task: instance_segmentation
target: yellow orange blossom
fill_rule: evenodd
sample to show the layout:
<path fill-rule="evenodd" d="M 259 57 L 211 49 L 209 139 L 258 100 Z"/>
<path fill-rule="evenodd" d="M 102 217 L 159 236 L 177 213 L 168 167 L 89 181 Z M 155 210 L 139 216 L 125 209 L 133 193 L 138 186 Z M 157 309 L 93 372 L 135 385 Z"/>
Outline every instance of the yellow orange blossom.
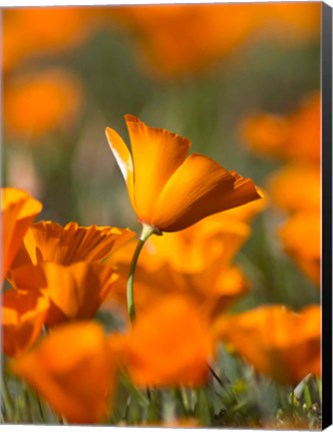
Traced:
<path fill-rule="evenodd" d="M 6 276 L 18 250 L 22 242 L 23 237 L 35 218 L 42 211 L 42 205 L 40 202 L 33 198 L 25 191 L 13 188 L 6 187 L 1 189 L 1 207 L 2 229 L 2 262 L 1 283 Z"/>
<path fill-rule="evenodd" d="M 5 133 L 22 138 L 39 138 L 48 132 L 58 127 L 65 128 L 72 125 L 76 119 L 81 108 L 83 97 L 83 91 L 77 78 L 72 74 L 64 70 L 58 69 L 50 69 L 42 72 L 22 74 L 5 80 L 4 91 L 4 121 Z"/>
<path fill-rule="evenodd" d="M 250 234 L 250 228 L 248 224 L 255 214 L 262 210 L 268 200 L 262 199 L 244 205 L 240 207 L 212 215 L 181 231 L 150 237 L 139 258 L 135 283 L 136 308 L 141 315 L 163 296 L 178 293 L 189 295 L 206 318 L 214 319 L 237 299 L 248 290 L 248 283 L 245 279 L 241 270 L 232 264 L 233 258 Z M 117 250 L 112 256 L 110 262 L 121 276 L 116 282 L 105 307 L 124 307 L 125 301 L 126 279 L 128 275 L 130 262 L 136 243 L 131 241 L 124 247 Z"/>
<path fill-rule="evenodd" d="M 165 387 L 182 386 L 199 386 L 205 383 L 208 377 L 208 366 L 212 353 L 212 341 L 206 324 L 193 302 L 180 296 L 171 296 L 166 298 L 145 314 L 138 317 L 128 334 L 122 335 L 117 334 L 110 337 L 110 346 L 121 356 L 131 378 L 135 385 L 144 387 L 149 386 Z"/>
<path fill-rule="evenodd" d="M 11 279 L 14 287 L 18 292 L 45 290 L 50 300 L 50 305 L 45 320 L 45 324 L 49 327 L 67 320 L 73 320 L 88 319 L 92 318 L 110 292 L 115 281 L 118 277 L 112 267 L 97 263 L 78 262 L 66 266 L 58 264 L 54 262 L 47 262 L 34 266 L 29 265 L 19 267 L 13 270 Z"/>
<path fill-rule="evenodd" d="M 320 305 L 308 306 L 298 313 L 292 311 L 283 306 L 277 305 L 269 305 L 259 307 L 239 314 L 226 316 L 217 323 L 215 329 L 217 337 L 231 349 L 253 365 L 260 372 L 270 376 L 275 380 L 281 383 L 295 385 L 310 373 L 320 376 L 321 364 L 321 330 Z"/>
<path fill-rule="evenodd" d="M 46 317 L 49 307 L 49 301 L 45 291 L 40 290 L 23 292 L 17 292 L 12 290 L 8 290 L 4 292 L 2 300 L 2 324 L 3 350 L 6 355 L 11 357 L 20 355 L 26 350 L 30 348 L 37 339 L 40 333 Z"/>
<path fill-rule="evenodd" d="M 170 264 L 172 268 L 180 272 L 192 273 L 193 272 L 200 272 L 208 268 L 208 266 L 219 260 L 224 267 L 230 263 L 239 249 L 250 234 L 250 229 L 249 224 L 252 218 L 258 213 L 263 210 L 267 203 L 267 198 L 261 190 L 260 192 L 264 198 L 260 200 L 253 201 L 242 206 L 225 211 L 221 213 L 217 213 L 201 220 L 190 227 L 181 231 L 173 233 L 165 233 L 162 237 L 158 236 L 154 236 L 149 239 L 146 250 L 149 256 L 144 264 L 146 268 L 155 268 L 156 265 L 160 266 L 163 261 Z M 139 262 L 143 263 L 143 259 Z"/>
<path fill-rule="evenodd" d="M 87 424 L 99 423 L 106 419 L 109 414 L 116 388 L 117 363 L 112 354 L 106 337 L 103 332 L 102 327 L 96 323 L 83 321 L 60 326 L 51 333 L 34 349 L 26 353 L 11 363 L 12 371 L 38 391 L 49 403 L 53 409 L 70 423 Z"/>
<path fill-rule="evenodd" d="M 319 92 L 304 100 L 303 104 L 299 107 L 297 111 L 288 116 L 272 114 L 258 114 L 248 117 L 242 124 L 242 129 L 245 141 L 253 150 L 263 155 L 276 157 L 280 157 L 297 161 L 311 161 L 316 163 L 320 162 L 321 101 Z"/>
<path fill-rule="evenodd" d="M 320 273 L 321 253 L 320 228 L 321 224 L 320 213 L 319 211 L 304 211 L 302 212 L 298 212 L 290 217 L 284 225 L 280 228 L 279 233 L 285 251 L 294 259 L 305 274 L 320 288 Z"/>
<path fill-rule="evenodd" d="M 208 157 L 195 153 L 186 158 L 191 144 L 188 140 L 166 130 L 147 126 L 137 118 L 131 115 L 125 116 L 130 138 L 132 155 L 122 139 L 114 130 L 107 128 L 106 132 L 110 147 L 118 163 L 126 183 L 132 206 L 140 222 L 153 227 L 160 231 L 171 232 L 186 228 L 208 215 L 232 208 L 260 198 L 259 194 L 252 180 L 243 178 L 234 171 L 228 171 Z"/>
<path fill-rule="evenodd" d="M 106 259 L 119 248 L 129 240 L 134 237 L 135 233 L 128 229 L 124 229 L 115 227 L 99 226 L 94 225 L 87 227 L 80 226 L 75 222 L 69 222 L 63 227 L 56 223 L 49 221 L 41 221 L 31 226 L 24 238 L 23 244 L 18 253 L 14 263 L 15 267 L 30 264 L 38 264 L 47 261 L 51 261 L 59 264 L 68 265 L 81 261 L 92 262 L 100 262 Z"/>
<path fill-rule="evenodd" d="M 123 26 L 129 29 L 135 37 L 135 42 L 139 48 L 138 57 L 144 66 L 148 63 L 159 76 L 170 77 L 199 72 L 209 67 L 235 50 L 246 41 L 259 35 L 263 26 L 266 31 L 262 32 L 265 37 L 272 35 L 287 40 L 289 44 L 294 41 L 305 41 L 315 37 L 319 38 L 321 9 L 319 4 L 297 4 L 289 3 L 280 6 L 264 4 L 229 4 L 189 5 L 129 6 L 110 9 L 111 16 Z"/>
<path fill-rule="evenodd" d="M 271 198 L 275 205 L 291 213 L 306 210 L 315 210 L 320 209 L 321 189 L 321 182 L 320 165 L 309 164 L 292 163 L 287 165 L 271 175 L 268 181 L 268 188 Z"/>
<path fill-rule="evenodd" d="M 63 227 L 55 223 L 43 221 L 32 226 L 27 233 L 22 246 L 16 257 L 11 274 L 11 282 L 16 291 L 37 291 L 41 289 L 46 290 L 50 300 L 50 306 L 45 321 L 46 326 L 52 326 L 64 320 L 87 319 L 92 317 L 108 295 L 117 277 L 114 269 L 101 263 L 114 251 L 134 235 L 130 230 L 98 226 L 82 227 L 72 222 Z"/>
<path fill-rule="evenodd" d="M 43 54 L 46 55 L 55 54 L 72 48 L 86 37 L 90 32 L 91 28 L 88 22 L 89 14 L 89 10 L 84 8 L 76 8 L 31 7 L 27 8 L 8 8 L 3 11 L 3 67 L 6 72 L 10 71 L 14 67 L 34 56 Z"/>

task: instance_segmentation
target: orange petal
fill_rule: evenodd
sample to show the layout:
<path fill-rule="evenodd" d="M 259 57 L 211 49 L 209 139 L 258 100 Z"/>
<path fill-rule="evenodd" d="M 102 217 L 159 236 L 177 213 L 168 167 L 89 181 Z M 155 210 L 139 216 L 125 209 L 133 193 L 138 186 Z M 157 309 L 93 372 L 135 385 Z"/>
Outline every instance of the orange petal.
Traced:
<path fill-rule="evenodd" d="M 195 305 L 191 301 L 180 296 L 169 296 L 143 315 L 138 317 L 130 333 L 126 338 L 125 358 L 130 375 L 136 385 L 143 386 L 164 386 L 168 387 L 177 385 L 194 386 L 202 385 L 208 379 L 208 364 L 211 354 L 211 339 L 205 323 Z M 121 346 L 118 340 L 117 347 Z"/>
<path fill-rule="evenodd" d="M 293 163 L 295 164 L 288 164 L 270 177 L 268 188 L 270 192 L 273 203 L 284 210 L 292 212 L 302 210 L 315 210 L 320 208 L 321 192 L 321 182 L 320 165 Z"/>
<path fill-rule="evenodd" d="M 105 259 L 119 247 L 125 243 L 136 234 L 132 231 L 125 229 L 110 227 L 99 227 L 94 225 L 87 227 L 82 227 L 73 221 L 63 227 L 55 223 L 48 221 L 42 221 L 32 226 L 28 231 L 24 239 L 24 245 L 20 250 L 14 264 L 16 267 L 31 263 L 36 264 L 45 261 L 51 261 L 66 265 L 79 261 L 98 262 Z"/>
<path fill-rule="evenodd" d="M 321 329 L 320 306 L 315 305 L 304 308 L 299 314 L 278 305 L 256 307 L 252 310 L 229 317 L 222 318 L 216 326 L 216 333 L 220 339 L 248 361 L 259 371 L 280 382 L 295 385 L 309 373 L 320 375 L 320 358 Z"/>
<path fill-rule="evenodd" d="M 131 145 L 135 175 L 134 185 L 135 201 L 137 209 L 137 214 L 140 220 L 144 221 L 149 220 L 155 208 L 159 196 L 163 188 L 171 176 L 184 161 L 191 145 L 190 141 L 164 129 L 154 128 L 147 126 L 137 118 L 131 115 L 126 115 L 125 118 L 129 133 Z"/>
<path fill-rule="evenodd" d="M 126 184 L 131 204 L 136 213 L 136 208 L 134 196 L 134 185 L 133 164 L 132 157 L 127 146 L 117 132 L 110 128 L 106 128 L 105 132 L 106 132 L 107 139 L 112 152 L 117 162 L 122 174 Z"/>
<path fill-rule="evenodd" d="M 19 292 L 11 290 L 7 290 L 3 295 L 2 315 L 3 335 L 3 349 L 5 354 L 12 357 L 21 355 L 25 351 L 32 346 L 37 339 L 40 333 L 46 317 L 49 307 L 49 300 L 45 291 L 31 291 Z"/>
<path fill-rule="evenodd" d="M 260 196 L 252 180 L 243 178 L 238 174 L 234 172 L 229 172 L 211 159 L 205 156 L 198 154 L 191 154 L 173 175 L 165 186 L 156 206 L 156 210 L 151 218 L 150 222 L 163 231 L 175 231 L 183 229 L 193 224 L 203 218 L 212 214 L 235 207 L 260 198 Z"/>
<path fill-rule="evenodd" d="M 114 282 L 117 277 L 112 268 L 99 264 L 75 263 L 70 266 L 62 266 L 58 264 L 49 262 L 42 265 L 47 281 L 47 290 L 54 309 L 51 309 L 47 317 L 46 324 L 50 326 L 55 324 L 63 320 L 63 315 L 68 319 L 87 319 L 92 318 L 107 296 L 112 288 Z"/>
<path fill-rule="evenodd" d="M 297 213 L 289 218 L 289 219 L 280 230 L 279 234 L 284 246 L 285 251 L 293 258 L 304 272 L 319 288 L 320 284 L 321 245 L 320 225 L 321 227 L 320 211 L 303 211 Z"/>
<path fill-rule="evenodd" d="M 15 256 L 23 240 L 23 237 L 35 218 L 42 209 L 42 204 L 33 198 L 27 193 L 21 190 L 13 188 L 2 188 L 2 207 L 1 211 L 2 215 L 2 231 L 3 235 L 2 252 L 3 256 L 2 261 L 2 279 L 5 278 Z"/>
<path fill-rule="evenodd" d="M 12 371 L 26 381 L 45 397 L 55 411 L 66 418 L 67 422 L 82 424 L 97 423 L 106 418 L 110 410 L 110 406 L 115 392 L 117 368 L 111 353 L 108 342 L 101 327 L 97 323 L 89 322 L 79 322 L 60 326 L 45 338 L 36 349 L 27 353 L 12 363 Z"/>
<path fill-rule="evenodd" d="M 50 307 L 45 322 L 48 326 L 52 326 L 66 320 L 81 319 L 91 319 L 108 295 L 114 283 L 118 276 L 114 271 L 112 267 L 97 263 L 93 263 L 79 262 L 66 266 L 53 262 L 46 262 L 35 266 L 28 265 L 20 267 L 12 271 L 12 281 L 14 286 L 17 291 L 37 291 L 41 289 L 45 289 L 50 299 Z"/>

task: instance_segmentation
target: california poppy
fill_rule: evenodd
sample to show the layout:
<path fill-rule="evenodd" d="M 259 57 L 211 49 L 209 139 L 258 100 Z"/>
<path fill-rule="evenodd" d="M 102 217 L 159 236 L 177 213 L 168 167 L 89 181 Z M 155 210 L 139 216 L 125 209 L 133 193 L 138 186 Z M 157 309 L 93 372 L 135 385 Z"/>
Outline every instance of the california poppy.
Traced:
<path fill-rule="evenodd" d="M 44 262 L 49 261 L 64 265 L 69 265 L 80 261 L 91 262 L 100 262 L 108 258 L 109 255 L 113 253 L 130 239 L 134 237 L 135 233 L 128 229 L 92 225 L 88 227 L 80 226 L 75 222 L 70 222 L 63 226 L 51 221 L 42 221 L 33 224 L 24 237 L 23 243 L 17 255 L 14 265 L 16 267 L 29 264 L 38 264 Z"/>
<path fill-rule="evenodd" d="M 316 92 L 304 99 L 303 103 L 293 112 L 288 116 L 266 113 L 261 113 L 250 116 L 242 122 L 241 127 L 245 143 L 256 152 L 265 156 L 272 156 L 297 162 L 312 162 L 319 163 L 320 159 L 320 115 L 321 103 L 320 94 Z M 279 5 L 283 7 L 286 5 Z"/>
<path fill-rule="evenodd" d="M 85 35 L 89 34 L 90 27 L 87 20 L 87 10 L 83 8 L 73 8 L 69 7 L 63 8 L 46 7 L 10 9 L 3 10 L 3 65 L 6 72 L 17 66 L 29 58 L 41 55 L 47 55 L 67 51 L 84 39 Z"/>
<path fill-rule="evenodd" d="M 149 239 L 138 261 L 135 280 L 136 308 L 140 314 L 144 314 L 166 295 L 183 294 L 189 296 L 206 319 L 214 319 L 237 299 L 248 290 L 249 286 L 240 268 L 232 264 L 234 256 L 249 235 L 250 229 L 247 224 L 236 220 L 225 212 L 208 217 L 186 229 L 172 233 L 165 233 L 162 237 L 154 236 Z M 111 258 L 110 262 L 121 277 L 116 281 L 108 299 L 108 306 L 119 305 L 124 306 L 126 297 L 126 280 L 128 276 L 130 265 L 130 261 L 135 246 L 134 242 L 130 242 L 123 248 L 119 249 Z"/>
<path fill-rule="evenodd" d="M 300 211 L 290 217 L 279 230 L 279 236 L 282 241 L 284 249 L 297 263 L 304 273 L 320 288 L 320 271 L 321 257 L 320 212 L 318 211 Z"/>
<path fill-rule="evenodd" d="M 306 307 L 297 314 L 283 306 L 277 305 L 261 306 L 242 313 L 223 317 L 217 324 L 215 329 L 218 338 L 236 353 L 252 364 L 260 372 L 270 376 L 277 381 L 286 384 L 296 385 L 300 381 L 309 373 L 320 375 L 321 365 L 321 329 L 320 306 L 314 305 Z"/>
<path fill-rule="evenodd" d="M 207 69 L 235 51 L 244 44 L 263 34 L 265 38 L 272 36 L 276 39 L 285 40 L 289 43 L 307 41 L 320 36 L 320 7 L 316 4 L 284 4 L 280 5 L 266 4 L 246 4 L 159 5 L 150 5 L 118 7 L 110 9 L 111 17 L 132 33 L 134 38 L 137 57 L 145 68 L 149 66 L 158 77 L 175 77 L 191 73 L 197 73 Z"/>
<path fill-rule="evenodd" d="M 175 295 L 167 297 L 145 314 L 138 317 L 127 335 L 110 335 L 110 346 L 121 356 L 131 378 L 136 385 L 145 387 L 150 386 L 166 387 L 181 386 L 200 386 L 206 382 L 209 374 L 208 363 L 211 359 L 212 353 L 212 340 L 207 325 L 201 316 L 195 304 L 184 297 Z"/>
<path fill-rule="evenodd" d="M 101 326 L 96 323 L 83 321 L 60 326 L 50 334 L 34 349 L 26 353 L 11 363 L 11 370 L 38 391 L 50 404 L 53 409 L 70 423 L 87 424 L 101 423 L 111 411 L 113 397 L 116 389 L 117 369 L 117 362 L 113 357 L 106 337 Z"/>
<path fill-rule="evenodd" d="M 33 198 L 25 191 L 13 188 L 6 187 L 1 189 L 2 198 L 1 203 L 2 229 L 3 236 L 2 245 L 2 270 L 1 279 L 3 280 L 6 276 L 18 250 L 23 240 L 23 237 L 35 218 L 42 211 L 42 204 L 37 200 Z"/>
<path fill-rule="evenodd" d="M 21 292 L 13 290 L 8 290 L 4 292 L 2 302 L 2 322 L 3 344 L 3 350 L 6 355 L 11 357 L 20 355 L 26 350 L 30 348 L 39 336 L 49 308 L 49 299 L 45 290 L 33 290 Z"/>
<path fill-rule="evenodd" d="M 271 175 L 268 181 L 267 189 L 269 190 L 272 201 L 275 205 L 290 213 L 301 211 L 320 209 L 321 195 L 321 176 L 319 164 L 294 163 L 290 163 Z"/>
<path fill-rule="evenodd" d="M 73 124 L 77 118 L 80 111 L 83 99 L 83 90 L 78 79 L 72 74 L 64 70 L 58 69 L 50 69 L 45 71 L 37 73 L 20 74 L 12 78 L 6 79 L 4 89 L 4 120 L 5 132 L 12 135 L 20 137 L 31 136 L 35 138 L 39 138 L 48 132 L 58 128 L 64 129 Z"/>
<path fill-rule="evenodd" d="M 132 115 L 126 115 L 125 118 L 131 140 L 132 156 L 123 140 L 114 130 L 107 128 L 106 132 L 110 147 L 118 163 L 126 183 L 131 203 L 140 222 L 153 227 L 160 231 L 171 232 L 186 228 L 208 215 L 232 208 L 260 198 L 259 194 L 252 180 L 243 178 L 234 171 L 228 171 L 208 157 L 195 153 L 186 158 L 188 152 L 191 145 L 190 141 L 166 130 L 149 127 Z"/>

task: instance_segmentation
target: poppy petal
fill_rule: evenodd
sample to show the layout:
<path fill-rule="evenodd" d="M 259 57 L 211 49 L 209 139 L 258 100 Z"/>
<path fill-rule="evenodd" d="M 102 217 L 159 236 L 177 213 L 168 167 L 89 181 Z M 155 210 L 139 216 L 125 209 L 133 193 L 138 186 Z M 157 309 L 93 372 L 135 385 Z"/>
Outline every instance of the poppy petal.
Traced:
<path fill-rule="evenodd" d="M 117 132 L 110 128 L 106 128 L 105 132 L 106 132 L 107 139 L 111 150 L 116 160 L 126 184 L 129 196 L 133 208 L 136 212 L 136 208 L 134 196 L 134 185 L 133 164 L 132 157 L 127 146 Z"/>
<path fill-rule="evenodd" d="M 252 180 L 243 178 L 238 174 L 234 172 L 230 172 L 208 157 L 193 152 L 185 161 L 168 181 L 159 198 L 153 218 L 154 225 L 163 231 L 175 231 L 183 229 L 193 224 L 206 216 L 241 205 L 261 197 Z"/>
<path fill-rule="evenodd" d="M 149 221 L 160 193 L 169 179 L 184 161 L 191 145 L 190 141 L 164 129 L 153 128 L 146 125 L 133 115 L 126 115 L 125 118 L 129 133 L 131 143 L 135 176 L 134 188 L 135 192 L 135 200 L 139 212 L 138 216 L 141 221 Z"/>

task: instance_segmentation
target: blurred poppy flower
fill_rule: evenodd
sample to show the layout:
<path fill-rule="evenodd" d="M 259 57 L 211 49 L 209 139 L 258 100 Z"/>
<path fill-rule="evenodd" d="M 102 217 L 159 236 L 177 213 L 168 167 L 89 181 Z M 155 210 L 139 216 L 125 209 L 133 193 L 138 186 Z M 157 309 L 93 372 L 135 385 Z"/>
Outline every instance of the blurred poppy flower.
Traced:
<path fill-rule="evenodd" d="M 268 181 L 267 189 L 270 191 L 272 202 L 277 206 L 288 212 L 292 213 L 297 211 L 310 210 L 315 210 L 320 208 L 321 190 L 321 181 L 320 166 L 313 164 L 290 163 L 271 175 Z"/>
<path fill-rule="evenodd" d="M 59 127 L 63 129 L 73 125 L 76 120 L 82 104 L 83 98 L 83 91 L 77 78 L 72 74 L 64 70 L 58 69 L 50 69 L 42 72 L 22 74 L 11 78 L 5 79 L 4 92 L 4 121 L 5 133 L 22 138 L 39 138 L 48 132 Z"/>
<path fill-rule="evenodd" d="M 87 424 L 99 423 L 106 419 L 112 406 L 112 402 L 116 387 L 117 369 L 117 363 L 113 357 L 107 340 L 102 329 L 97 323 L 89 322 L 76 322 L 59 327 L 50 334 L 34 349 L 12 362 L 11 367 L 12 371 L 38 391 L 50 404 L 53 409 L 70 423 Z"/>
<path fill-rule="evenodd" d="M 282 4 L 280 8 L 269 4 L 210 4 L 208 5 L 179 5 L 133 6 L 119 7 L 110 9 L 110 16 L 134 35 L 137 52 L 137 56 L 143 66 L 150 65 L 156 75 L 164 77 L 174 77 L 192 73 L 197 73 L 210 67 L 237 49 L 243 44 L 259 36 L 279 38 L 289 43 L 312 39 L 320 36 L 320 5 L 312 4 Z"/>
<path fill-rule="evenodd" d="M 6 72 L 15 67 L 29 58 L 41 55 L 53 55 L 71 49 L 85 38 L 90 32 L 91 28 L 89 24 L 89 9 L 68 7 L 64 8 L 54 7 L 31 7 L 25 8 L 4 9 L 3 14 L 3 67 Z"/>
<path fill-rule="evenodd" d="M 49 301 L 45 291 L 33 291 L 19 292 L 12 290 L 8 290 L 4 292 L 2 299 L 2 326 L 3 350 L 6 355 L 11 357 L 20 355 L 26 350 L 30 348 L 37 339 L 40 333 L 46 317 L 49 307 Z"/>
<path fill-rule="evenodd" d="M 232 208 L 260 198 L 259 194 L 252 180 L 243 178 L 234 171 L 228 171 L 208 157 L 195 153 L 185 158 L 191 144 L 188 140 L 163 129 L 151 128 L 132 115 L 126 115 L 125 118 L 131 140 L 132 156 L 123 140 L 114 130 L 107 128 L 106 132 L 110 147 L 118 163 L 126 183 L 131 203 L 140 222 L 166 232 L 177 231 L 188 227 L 208 215 Z"/>
<path fill-rule="evenodd" d="M 208 380 L 208 363 L 211 359 L 212 349 L 210 333 L 195 304 L 180 296 L 170 296 L 157 304 L 143 315 L 138 317 L 128 334 L 122 336 L 116 335 L 110 337 L 110 345 L 122 356 L 124 364 L 135 385 L 143 387 L 150 386 L 164 387 L 181 386 L 187 386 L 191 387 L 203 385 Z"/>
<path fill-rule="evenodd" d="M 25 191 L 13 188 L 6 187 L 1 189 L 1 207 L 2 229 L 2 272 L 1 277 L 2 281 L 6 276 L 18 250 L 23 240 L 25 234 L 35 218 L 42 211 L 42 205 L 40 202 L 33 198 Z"/>
<path fill-rule="evenodd" d="M 306 99 L 297 111 L 288 116 L 284 116 L 273 114 L 258 114 L 248 117 L 241 125 L 242 132 L 245 142 L 252 149 L 259 154 L 293 160 L 297 162 L 302 161 L 320 163 L 321 100 L 319 92 Z"/>
<path fill-rule="evenodd" d="M 281 383 L 295 385 L 310 373 L 320 376 L 321 364 L 321 329 L 320 306 L 315 305 L 306 307 L 298 313 L 289 310 L 283 306 L 276 305 L 261 306 L 236 315 L 224 316 L 215 327 L 218 338 L 230 348 L 249 362 L 260 372 L 270 376 L 275 380 Z"/>
<path fill-rule="evenodd" d="M 321 252 L 320 229 L 321 223 L 319 211 L 303 211 L 291 216 L 284 225 L 280 228 L 279 233 L 281 239 L 285 250 L 297 263 L 307 276 L 320 288 L 320 274 Z"/>
<path fill-rule="evenodd" d="M 135 233 L 128 229 L 114 227 L 100 226 L 92 225 L 88 227 L 79 226 L 76 222 L 69 222 L 63 227 L 56 223 L 49 221 L 41 221 L 31 226 L 24 238 L 24 240 L 15 260 L 14 267 L 30 264 L 38 264 L 46 261 L 50 261 L 64 265 L 69 265 L 80 261 L 91 262 L 100 262 L 107 259 L 108 257 L 129 240 L 134 237 Z"/>

